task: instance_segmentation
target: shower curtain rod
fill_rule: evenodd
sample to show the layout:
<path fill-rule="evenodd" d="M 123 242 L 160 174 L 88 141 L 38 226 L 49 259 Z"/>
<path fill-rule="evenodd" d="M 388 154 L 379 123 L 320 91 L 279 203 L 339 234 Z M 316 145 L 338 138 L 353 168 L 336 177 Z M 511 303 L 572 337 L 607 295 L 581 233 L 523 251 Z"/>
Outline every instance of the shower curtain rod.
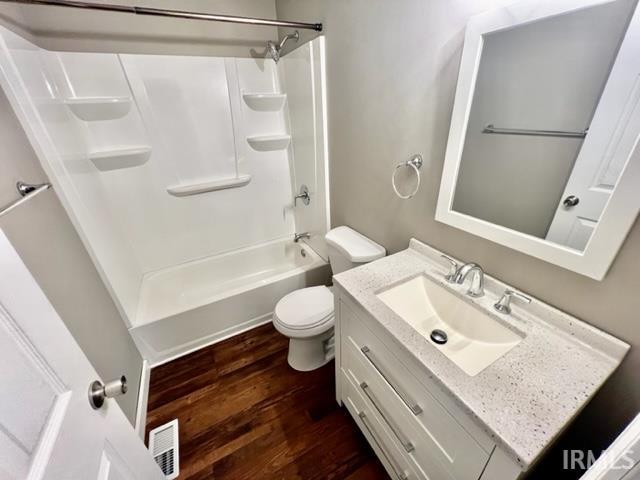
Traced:
<path fill-rule="evenodd" d="M 302 29 L 308 29 L 321 32 L 323 27 L 321 23 L 309 23 L 289 21 L 283 21 L 248 17 L 223 15 L 146 7 L 132 6 L 112 4 L 104 4 L 70 0 L 0 0 L 2 2 L 15 3 L 29 5 L 39 5 L 65 7 L 94 10 L 154 16 L 201 20 L 262 26 L 288 27 Z"/>

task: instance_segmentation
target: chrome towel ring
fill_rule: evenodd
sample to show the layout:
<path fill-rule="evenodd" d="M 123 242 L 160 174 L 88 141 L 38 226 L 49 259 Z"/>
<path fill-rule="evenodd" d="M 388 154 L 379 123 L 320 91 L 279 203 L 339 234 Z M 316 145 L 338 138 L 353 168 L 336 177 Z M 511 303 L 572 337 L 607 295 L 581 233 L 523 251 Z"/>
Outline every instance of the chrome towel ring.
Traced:
<path fill-rule="evenodd" d="M 420 169 L 423 164 L 423 157 L 419 154 L 414 154 L 407 161 L 398 163 L 393 171 L 392 178 L 392 184 L 394 191 L 399 198 L 404 199 L 409 199 L 413 197 L 418 191 L 420 186 L 421 179 L 420 174 Z M 411 168 L 415 173 L 417 177 L 417 181 L 415 189 L 409 194 L 405 195 L 401 194 L 398 189 L 396 183 L 396 176 L 399 170 L 404 167 Z"/>

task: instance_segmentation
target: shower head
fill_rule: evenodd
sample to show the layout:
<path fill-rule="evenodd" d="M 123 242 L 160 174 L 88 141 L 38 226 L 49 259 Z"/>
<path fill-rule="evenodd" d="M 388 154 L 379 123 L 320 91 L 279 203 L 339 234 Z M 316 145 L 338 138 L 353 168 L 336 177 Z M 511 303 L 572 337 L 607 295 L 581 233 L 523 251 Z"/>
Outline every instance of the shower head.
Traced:
<path fill-rule="evenodd" d="M 272 41 L 267 41 L 267 47 L 268 55 L 271 56 L 275 63 L 279 63 L 278 62 L 280 58 L 280 53 L 285 44 L 291 39 L 293 39 L 297 42 L 299 39 L 299 32 L 296 30 L 294 33 L 286 35 L 278 45 Z"/>
<path fill-rule="evenodd" d="M 268 41 L 267 44 L 267 50 L 269 55 L 271 56 L 275 63 L 279 63 L 278 62 L 280 58 L 280 47 L 276 43 L 272 41 Z"/>

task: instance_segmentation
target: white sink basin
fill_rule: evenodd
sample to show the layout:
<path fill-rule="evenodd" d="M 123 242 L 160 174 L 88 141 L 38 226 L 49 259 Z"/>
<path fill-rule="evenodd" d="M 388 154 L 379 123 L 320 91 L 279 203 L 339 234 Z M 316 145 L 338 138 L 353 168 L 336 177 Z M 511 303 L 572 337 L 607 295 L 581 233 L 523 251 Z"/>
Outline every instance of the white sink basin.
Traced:
<path fill-rule="evenodd" d="M 482 312 L 424 276 L 419 276 L 380 293 L 376 296 L 471 377 L 476 375 L 518 344 L 523 337 Z M 439 329 L 445 332 L 448 338 L 447 343 L 440 345 L 435 343 L 430 337 L 433 329 Z"/>

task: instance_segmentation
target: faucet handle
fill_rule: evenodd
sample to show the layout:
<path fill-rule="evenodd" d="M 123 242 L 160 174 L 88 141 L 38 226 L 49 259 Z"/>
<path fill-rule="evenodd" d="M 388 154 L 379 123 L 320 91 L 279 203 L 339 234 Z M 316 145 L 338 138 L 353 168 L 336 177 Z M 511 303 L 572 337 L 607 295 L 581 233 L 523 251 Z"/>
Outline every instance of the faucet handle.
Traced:
<path fill-rule="evenodd" d="M 310 204 L 311 199 L 309 190 L 307 186 L 303 184 L 300 188 L 299 193 L 299 194 L 294 196 L 294 207 L 298 205 L 297 204 L 298 199 L 301 199 L 303 203 L 305 206 Z"/>
<path fill-rule="evenodd" d="M 506 314 L 510 314 L 512 310 L 510 303 L 513 298 L 520 300 L 526 303 L 531 303 L 531 298 L 524 295 L 520 293 L 510 289 L 506 289 L 504 293 L 498 302 L 494 304 L 494 307 L 498 312 Z"/>
<path fill-rule="evenodd" d="M 442 254 L 441 253 L 441 257 L 445 259 L 449 262 L 450 266 L 449 272 L 446 274 L 444 278 L 449 282 L 453 282 L 453 280 L 458 270 L 458 263 L 452 258 L 446 255 Z"/>

